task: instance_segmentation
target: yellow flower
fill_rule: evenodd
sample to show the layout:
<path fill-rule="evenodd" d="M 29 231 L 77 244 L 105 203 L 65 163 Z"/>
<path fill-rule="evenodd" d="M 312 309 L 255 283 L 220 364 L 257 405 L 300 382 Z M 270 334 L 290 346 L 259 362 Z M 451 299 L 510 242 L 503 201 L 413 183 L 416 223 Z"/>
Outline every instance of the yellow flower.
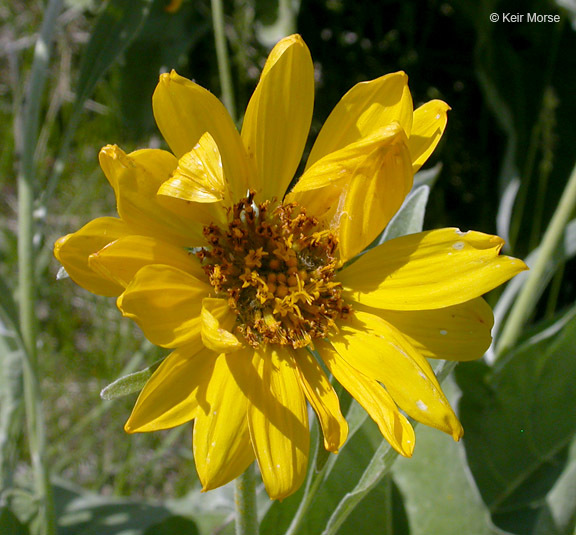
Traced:
<path fill-rule="evenodd" d="M 495 236 L 449 228 L 419 233 L 385 242 L 348 263 L 378 236 L 410 192 L 414 172 L 426 161 L 444 132 L 448 105 L 435 99 L 414 110 L 405 73 L 399 72 L 356 85 L 339 102 L 317 137 L 299 182 L 286 194 L 302 156 L 312 117 L 315 73 L 309 51 L 298 35 L 281 40 L 272 51 L 248 106 L 240 134 L 221 103 L 208 91 L 173 72 L 162 75 L 152 100 L 156 121 L 172 152 L 155 149 L 139 150 L 128 155 L 113 145 L 101 149 L 100 164 L 116 194 L 119 218 L 101 217 L 56 242 L 55 254 L 74 281 L 92 292 L 117 297 L 122 314 L 135 320 L 151 342 L 173 350 L 143 388 L 125 428 L 129 433 L 166 429 L 194 420 L 193 448 L 198 474 L 206 491 L 236 479 L 256 458 L 270 498 L 282 498 L 296 491 L 305 476 L 309 446 L 308 402 L 320 420 L 326 449 L 335 453 L 345 442 L 348 430 L 326 370 L 366 409 L 390 444 L 404 457 L 413 454 L 414 431 L 404 414 L 460 439 L 463 430 L 425 358 L 468 360 L 480 357 L 489 346 L 492 312 L 480 296 L 526 268 L 521 261 L 498 254 L 504 242 Z"/>

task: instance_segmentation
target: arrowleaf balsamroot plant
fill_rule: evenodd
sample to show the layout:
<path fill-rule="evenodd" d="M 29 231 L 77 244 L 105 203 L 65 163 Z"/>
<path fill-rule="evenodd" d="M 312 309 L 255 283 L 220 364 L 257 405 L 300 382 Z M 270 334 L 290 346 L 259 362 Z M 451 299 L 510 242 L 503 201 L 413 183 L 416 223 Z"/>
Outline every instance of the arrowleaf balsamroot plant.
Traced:
<path fill-rule="evenodd" d="M 434 150 L 446 125 L 448 105 L 435 99 L 414 110 L 406 74 L 399 72 L 356 85 L 340 100 L 318 135 L 300 179 L 290 188 L 307 140 L 313 110 L 314 72 L 309 50 L 297 34 L 281 40 L 271 52 L 245 114 L 240 134 L 220 101 L 208 91 L 173 72 L 161 76 L 152 101 L 157 124 L 171 150 L 146 149 L 127 154 L 114 145 L 102 148 L 99 163 L 115 192 L 119 217 L 101 217 L 56 242 L 55 255 L 75 282 L 94 293 L 115 297 L 122 314 L 133 319 L 152 343 L 173 350 L 145 385 L 125 426 L 129 433 L 169 428 L 194 420 L 193 448 L 197 470 L 206 491 L 238 478 L 256 458 L 269 496 L 279 500 L 296 491 L 304 480 L 309 451 L 308 402 L 318 416 L 327 450 L 336 453 L 346 441 L 348 428 L 326 370 L 366 409 L 392 447 L 405 457 L 413 454 L 415 435 L 406 415 L 460 439 L 463 430 L 426 359 L 472 360 L 481 357 L 491 343 L 492 311 L 480 296 L 527 268 L 522 261 L 499 254 L 504 241 L 496 236 L 447 228 L 397 238 L 367 250 L 400 207 L 412 186 L 413 176 Z"/>

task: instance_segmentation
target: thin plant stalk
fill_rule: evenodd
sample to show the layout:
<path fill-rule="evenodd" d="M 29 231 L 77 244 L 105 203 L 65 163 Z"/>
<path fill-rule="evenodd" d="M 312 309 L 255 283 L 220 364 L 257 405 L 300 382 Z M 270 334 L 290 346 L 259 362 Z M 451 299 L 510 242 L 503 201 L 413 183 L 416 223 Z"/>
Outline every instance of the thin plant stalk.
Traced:
<path fill-rule="evenodd" d="M 236 535 L 257 535 L 259 531 L 258 524 L 256 494 L 255 467 L 253 463 L 243 474 L 236 479 L 235 484 L 235 496 L 236 514 L 235 531 Z"/>
<path fill-rule="evenodd" d="M 529 274 L 527 279 L 511 309 L 510 314 L 503 328 L 497 345 L 495 354 L 496 358 L 512 347 L 518 339 L 526 322 L 536 306 L 539 294 L 537 290 L 538 285 L 545 271 L 547 264 L 555 252 L 576 205 L 576 165 L 575 165 L 557 208 L 545 233 L 540 246 L 540 252 Z"/>
<path fill-rule="evenodd" d="M 230 64 L 225 34 L 223 10 L 221 0 L 211 0 L 212 18 L 216 49 L 219 76 L 222 94 L 222 101 L 235 122 L 236 119 L 236 113 L 234 93 L 231 77 Z"/>
<path fill-rule="evenodd" d="M 21 127 L 20 164 L 18 175 L 18 250 L 19 296 L 19 318 L 24 348 L 23 376 L 25 404 L 29 445 L 34 476 L 35 488 L 39 505 L 39 516 L 42 532 L 46 535 L 56 535 L 56 522 L 53 498 L 46 458 L 46 446 L 45 427 L 38 373 L 37 350 L 37 326 L 35 310 L 37 285 L 36 287 L 34 232 L 35 172 L 35 155 L 40 117 L 40 108 L 50 61 L 51 45 L 59 14 L 62 7 L 62 0 L 50 0 L 34 51 L 34 57 L 25 102 Z"/>

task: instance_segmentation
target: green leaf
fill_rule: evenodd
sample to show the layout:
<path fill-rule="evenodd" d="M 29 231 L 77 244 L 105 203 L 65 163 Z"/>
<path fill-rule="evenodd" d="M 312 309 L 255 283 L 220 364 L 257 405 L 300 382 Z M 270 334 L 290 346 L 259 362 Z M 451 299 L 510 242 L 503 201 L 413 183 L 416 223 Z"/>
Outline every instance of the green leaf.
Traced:
<path fill-rule="evenodd" d="M 165 506 L 123 498 L 105 497 L 83 492 L 74 495 L 68 496 L 63 509 L 59 510 L 58 518 L 59 522 L 58 535 L 95 535 L 114 534 L 151 535 L 156 533 L 151 526 L 160 526 L 174 515 Z M 199 533 L 191 521 L 187 526 L 188 531 L 183 531 L 183 535 Z M 58 495 L 61 491 L 62 487 L 56 486 L 54 492 Z M 68 489 L 64 488 L 64 492 L 69 493 Z"/>
<path fill-rule="evenodd" d="M 424 185 L 414 190 L 406 199 L 403 205 L 387 226 L 382 235 L 380 243 L 401 236 L 421 232 L 423 227 L 424 217 L 429 196 L 430 190 L 430 186 Z"/>
<path fill-rule="evenodd" d="M 82 54 L 78 84 L 76 89 L 77 93 L 76 106 L 82 107 L 85 99 L 90 96 L 96 84 L 106 71 L 126 48 L 138 33 L 149 13 L 152 0 L 110 0 L 99 16 L 91 35 L 91 39 Z"/>
<path fill-rule="evenodd" d="M 546 506 L 539 517 L 534 534 L 537 535 L 573 535 L 576 529 L 576 440 L 572 443 L 570 459 L 571 459 L 568 465 L 549 494 L 546 499 Z"/>
<path fill-rule="evenodd" d="M 118 379 L 103 389 L 100 394 L 101 398 L 105 400 L 110 400 L 128 395 L 140 391 L 164 359 L 160 359 L 150 366 L 140 371 L 129 374 Z"/>
<path fill-rule="evenodd" d="M 119 57 L 138 34 L 149 14 L 152 0 L 110 0 L 100 13 L 91 34 L 91 38 L 81 55 L 82 59 L 79 69 L 78 83 L 75 89 L 76 95 L 71 115 L 67 123 L 53 170 L 43 193 L 43 199 L 46 203 L 56 187 L 67 160 L 71 142 L 79 122 L 83 115 L 85 102 L 92 94 L 96 85 L 108 69 Z"/>
<path fill-rule="evenodd" d="M 18 519 L 10 509 L 6 507 L 0 507 L 0 533 L 7 535 L 29 535 L 29 531 L 27 527 L 18 520 Z"/>
<path fill-rule="evenodd" d="M 504 529 L 524 535 L 532 533 L 544 504 L 544 500 L 565 466 L 567 449 L 576 432 L 576 389 L 572 386 L 576 373 L 576 306 L 552 325 L 542 329 L 491 368 L 480 362 L 460 364 L 455 373 L 463 393 L 460 403 L 460 416 L 466 432 L 464 439 L 469 465 L 484 501 L 490 509 L 494 523 Z"/>
<path fill-rule="evenodd" d="M 235 503 L 234 494 L 234 485 L 230 484 L 207 492 L 200 492 L 199 488 L 180 498 L 167 500 L 165 504 L 173 515 L 177 516 L 192 517 L 194 520 L 199 532 L 203 535 L 217 534 L 222 535 L 231 535 L 235 533 L 234 526 Z M 263 512 L 265 504 L 272 504 L 264 491 L 260 497 L 265 500 L 258 503 L 258 510 Z M 174 531 L 175 535 L 180 532 Z"/>
<path fill-rule="evenodd" d="M 514 208 L 521 182 L 520 178 L 515 174 L 505 186 L 501 195 L 500 202 L 498 209 L 496 221 L 498 235 L 507 241 L 509 240 L 510 228 L 514 212 Z"/>
<path fill-rule="evenodd" d="M 18 440 L 22 431 L 23 423 L 23 394 L 22 373 L 23 353 L 18 343 L 20 339 L 8 334 L 0 316 L 0 489 L 9 487 L 11 482 L 17 456 Z"/>
<path fill-rule="evenodd" d="M 193 46 L 201 40 L 212 42 L 213 38 L 210 33 L 212 28 L 208 20 L 199 16 L 197 7 L 185 2 L 176 14 L 166 12 L 164 8 L 168 3 L 156 1 L 152 5 L 150 13 L 137 37 L 125 51 L 123 67 L 120 72 L 120 93 L 121 103 L 120 107 L 123 123 L 127 128 L 123 133 L 127 136 L 133 136 L 135 140 L 141 140 L 149 132 L 157 132 L 151 106 L 152 96 L 158 82 L 158 74 L 164 70 L 173 68 L 179 69 L 183 58 L 187 58 L 193 51 Z"/>
<path fill-rule="evenodd" d="M 199 533 L 197 526 L 193 521 L 185 517 L 179 516 L 171 516 L 149 527 L 144 533 L 144 535 L 198 535 Z"/>
<path fill-rule="evenodd" d="M 24 488 L 11 488 L 6 500 L 6 501 L 11 513 L 16 517 L 21 524 L 27 526 L 28 530 L 34 533 L 34 527 L 37 525 L 39 517 L 38 513 L 39 503 L 32 491 Z M 3 535 L 4 532 L 0 531 Z M 12 519 L 11 515 L 9 518 Z"/>
<path fill-rule="evenodd" d="M 457 443 L 449 436 L 427 426 L 418 426 L 414 455 L 411 459 L 399 458 L 393 466 L 392 472 L 405 500 L 412 535 L 427 535 L 432 534 L 457 535 L 473 533 L 469 527 L 474 526 L 473 535 L 489 535 L 493 533 L 488 510 L 480 498 L 467 472 L 462 443 Z M 453 381 L 448 380 L 443 383 L 443 389 L 451 403 L 457 397 L 458 389 Z"/>
<path fill-rule="evenodd" d="M 19 333 L 19 320 L 17 307 L 13 297 L 13 291 L 4 279 L 0 273 L 0 318 L 5 322 L 9 329 L 14 331 L 15 333 Z"/>

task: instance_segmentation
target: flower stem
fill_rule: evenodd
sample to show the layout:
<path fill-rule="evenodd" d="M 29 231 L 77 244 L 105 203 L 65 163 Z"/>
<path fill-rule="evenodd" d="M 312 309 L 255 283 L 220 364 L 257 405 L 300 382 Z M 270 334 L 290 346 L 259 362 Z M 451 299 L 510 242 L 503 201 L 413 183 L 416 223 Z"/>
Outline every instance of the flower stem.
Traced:
<path fill-rule="evenodd" d="M 29 84 L 27 88 L 21 124 L 21 137 L 17 136 L 19 153 L 21 157 L 18 175 L 18 238 L 19 316 L 20 326 L 24 348 L 23 355 L 23 372 L 24 394 L 27 422 L 28 438 L 38 503 L 40 524 L 43 535 L 53 535 L 57 532 L 52 490 L 46 459 L 46 438 L 39 378 L 38 380 L 36 306 L 36 253 L 34 243 L 35 160 L 34 158 L 37 142 L 41 100 L 49 67 L 51 44 L 58 17 L 62 7 L 62 0 L 50 0 L 35 48 Z"/>
<path fill-rule="evenodd" d="M 236 112 L 233 88 L 231 79 L 230 66 L 226 41 L 222 3 L 222 0 L 211 0 L 212 17 L 215 41 L 219 76 L 221 85 L 222 97 L 223 102 L 235 122 L 236 119 Z"/>
<path fill-rule="evenodd" d="M 576 165 L 575 165 L 557 208 L 545 233 L 540 246 L 540 252 L 511 310 L 498 341 L 495 354 L 496 358 L 500 356 L 507 350 L 513 347 L 520 335 L 523 327 L 536 306 L 539 293 L 537 289 L 549 261 L 554 254 L 566 226 L 576 205 Z"/>
<path fill-rule="evenodd" d="M 236 535 L 258 535 L 258 527 L 256 493 L 256 487 L 254 470 L 255 470 L 253 463 L 243 474 L 236 479 L 235 486 L 236 522 L 236 527 L 235 531 Z"/>

